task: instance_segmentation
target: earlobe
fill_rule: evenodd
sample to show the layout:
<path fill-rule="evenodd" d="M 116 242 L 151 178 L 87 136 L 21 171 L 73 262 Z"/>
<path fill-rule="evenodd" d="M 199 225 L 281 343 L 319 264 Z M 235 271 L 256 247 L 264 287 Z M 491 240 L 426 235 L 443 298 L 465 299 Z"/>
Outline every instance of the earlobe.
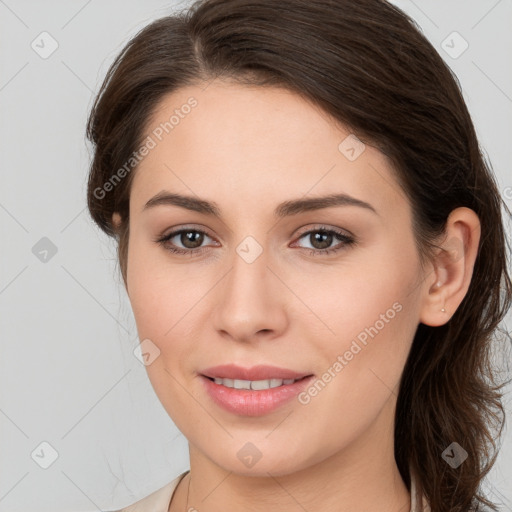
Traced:
<path fill-rule="evenodd" d="M 430 274 L 426 277 L 423 301 L 421 309 L 420 322 L 430 326 L 440 326 L 446 324 L 453 315 L 464 298 L 469 288 L 478 251 L 480 236 L 480 222 L 476 212 L 463 206 L 452 211 L 447 220 L 445 232 L 433 262 L 433 267 Z"/>

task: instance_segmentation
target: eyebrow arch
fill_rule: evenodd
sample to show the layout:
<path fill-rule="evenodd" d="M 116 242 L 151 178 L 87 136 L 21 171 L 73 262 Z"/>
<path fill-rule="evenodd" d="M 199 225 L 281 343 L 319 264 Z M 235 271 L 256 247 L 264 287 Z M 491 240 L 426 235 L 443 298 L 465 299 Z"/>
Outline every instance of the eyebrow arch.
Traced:
<path fill-rule="evenodd" d="M 296 199 L 286 201 L 278 205 L 274 211 L 274 216 L 281 218 L 299 214 L 308 211 L 313 211 L 336 206 L 354 206 L 363 208 L 371 211 L 378 215 L 374 207 L 370 204 L 346 194 L 341 193 L 339 194 L 331 194 L 326 196 Z M 172 205 L 177 206 L 204 214 L 221 218 L 221 213 L 218 204 L 191 196 L 182 195 L 163 190 L 147 201 L 143 208 L 143 211 L 161 205 Z"/>

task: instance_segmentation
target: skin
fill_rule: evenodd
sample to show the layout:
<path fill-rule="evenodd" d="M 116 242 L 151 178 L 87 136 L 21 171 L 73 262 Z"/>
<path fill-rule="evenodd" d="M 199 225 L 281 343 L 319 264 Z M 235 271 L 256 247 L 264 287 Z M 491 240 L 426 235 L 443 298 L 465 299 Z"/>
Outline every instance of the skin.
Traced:
<path fill-rule="evenodd" d="M 478 216 L 466 207 L 454 210 L 448 220 L 443 248 L 425 268 L 421 267 L 412 229 L 411 208 L 385 156 L 368 145 L 356 161 L 349 161 L 337 147 L 351 132 L 333 122 L 327 114 L 294 93 L 278 88 L 250 87 L 217 80 L 207 85 L 187 86 L 166 96 L 153 116 L 147 134 L 193 96 L 199 103 L 140 163 L 131 188 L 127 288 L 141 340 L 149 338 L 161 353 L 146 369 L 162 405 L 189 441 L 191 474 L 182 480 L 169 507 L 172 512 L 194 508 L 202 512 L 233 510 L 266 511 L 409 511 L 411 499 L 394 460 L 393 427 L 399 380 L 418 324 L 441 325 L 449 320 L 469 288 L 480 235 Z M 322 376 L 365 328 L 371 326 L 397 302 L 402 308 L 306 406 L 295 400 L 262 417 L 243 417 L 222 410 L 209 399 L 197 373 L 216 364 L 233 363 L 248 367 L 269 364 Z M 340 191 L 371 204 L 378 213 L 356 206 L 336 206 L 276 219 L 273 208 L 287 200 L 325 195 Z M 172 205 L 162 205 L 142 211 L 146 201 L 163 190 L 215 201 L 223 215 L 221 219 Z M 154 239 L 177 229 L 192 226 L 207 232 L 202 242 L 203 252 L 192 256 L 171 253 Z M 334 236 L 329 248 L 342 248 L 336 253 L 311 255 L 311 247 L 323 250 L 309 233 L 320 226 L 352 234 L 357 240 L 356 245 L 344 245 Z M 250 234 L 260 246 L 263 253 L 250 264 L 237 254 L 236 247 Z M 247 442 L 255 444 L 262 458 L 250 469 L 236 455 Z M 189 248 L 178 234 L 171 240 L 181 249 Z"/>

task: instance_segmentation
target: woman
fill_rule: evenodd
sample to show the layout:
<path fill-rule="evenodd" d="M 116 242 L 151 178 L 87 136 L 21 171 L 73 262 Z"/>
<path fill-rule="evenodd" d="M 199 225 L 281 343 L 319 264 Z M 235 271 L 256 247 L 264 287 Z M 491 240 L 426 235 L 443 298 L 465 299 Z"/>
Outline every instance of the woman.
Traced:
<path fill-rule="evenodd" d="M 479 492 L 481 481 L 494 462 L 495 437 L 500 434 L 503 413 L 499 388 L 488 364 L 491 340 L 510 305 L 512 289 L 506 266 L 506 243 L 496 182 L 480 151 L 472 121 L 454 77 L 439 55 L 403 12 L 382 0 L 204 0 L 183 13 L 159 19 L 140 32 L 121 53 L 109 71 L 91 113 L 87 133 L 96 148 L 89 178 L 88 206 L 95 223 L 118 241 L 120 267 L 135 317 L 149 378 L 164 408 L 189 441 L 190 470 L 125 511 L 316 510 L 357 511 L 471 511 L 495 507 Z"/>

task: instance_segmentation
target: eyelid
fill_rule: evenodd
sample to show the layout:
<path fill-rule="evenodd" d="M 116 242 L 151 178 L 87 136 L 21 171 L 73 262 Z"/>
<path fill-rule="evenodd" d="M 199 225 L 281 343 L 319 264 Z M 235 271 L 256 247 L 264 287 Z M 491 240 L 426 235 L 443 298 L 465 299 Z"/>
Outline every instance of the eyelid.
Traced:
<path fill-rule="evenodd" d="M 312 232 L 324 231 L 327 232 L 333 232 L 343 237 L 349 238 L 355 241 L 357 240 L 357 237 L 348 230 L 325 224 L 313 224 L 300 229 L 299 233 L 295 237 L 295 241 L 303 237 L 303 236 Z"/>
<path fill-rule="evenodd" d="M 173 234 L 174 236 L 179 233 L 185 231 L 196 231 L 204 234 L 213 239 L 216 239 L 216 237 L 212 235 L 208 229 L 201 225 L 195 224 L 184 224 L 186 225 L 169 228 L 163 231 L 162 234 L 157 237 L 157 239 L 167 238 L 169 235 Z"/>

